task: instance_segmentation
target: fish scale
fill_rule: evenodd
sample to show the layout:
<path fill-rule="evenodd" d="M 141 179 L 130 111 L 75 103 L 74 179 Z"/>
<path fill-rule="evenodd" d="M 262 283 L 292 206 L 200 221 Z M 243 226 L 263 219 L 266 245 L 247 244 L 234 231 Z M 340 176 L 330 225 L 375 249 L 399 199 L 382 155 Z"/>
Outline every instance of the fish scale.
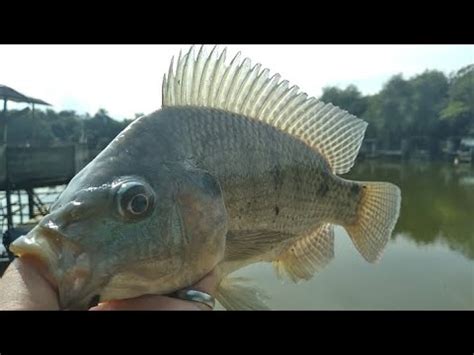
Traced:
<path fill-rule="evenodd" d="M 336 189 L 349 188 L 349 183 L 335 177 L 327 182 L 332 188 L 323 202 L 316 204 L 323 176 L 327 176 L 323 172 L 327 165 L 313 150 L 306 145 L 270 126 L 249 120 L 243 116 L 221 112 L 217 110 L 202 108 L 181 107 L 177 108 L 167 108 L 159 112 L 160 118 L 147 118 L 157 120 L 160 132 L 164 135 L 173 132 L 177 136 L 181 136 L 187 131 L 200 133 L 191 135 L 192 139 L 180 141 L 181 157 L 192 155 L 199 167 L 208 171 L 218 179 L 223 190 L 224 200 L 230 216 L 239 216 L 239 210 L 245 210 L 245 216 L 237 222 L 230 220 L 230 230 L 235 225 L 251 230 L 258 229 L 273 228 L 275 206 L 279 206 L 294 217 L 290 225 L 277 224 L 282 230 L 297 234 L 317 225 L 324 220 L 335 220 L 340 218 L 340 210 L 337 217 L 331 215 L 342 204 L 335 198 L 343 195 Z M 284 169 L 283 183 L 276 194 L 273 184 L 272 168 L 276 163 Z"/>

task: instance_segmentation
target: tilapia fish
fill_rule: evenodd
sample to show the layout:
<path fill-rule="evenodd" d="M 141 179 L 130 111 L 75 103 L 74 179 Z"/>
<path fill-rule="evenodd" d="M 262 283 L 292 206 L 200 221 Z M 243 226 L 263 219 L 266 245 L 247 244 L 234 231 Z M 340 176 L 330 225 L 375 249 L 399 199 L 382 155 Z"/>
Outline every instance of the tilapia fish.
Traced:
<path fill-rule="evenodd" d="M 193 284 L 214 269 L 220 281 L 216 297 L 226 309 L 257 309 L 265 307 L 256 288 L 229 274 L 247 265 L 258 262 L 272 262 L 278 274 L 287 276 L 295 281 L 311 278 L 334 258 L 334 225 L 343 226 L 361 255 L 369 262 L 378 261 L 399 217 L 400 189 L 391 183 L 351 181 L 338 177 L 352 168 L 368 124 L 343 110 L 310 97 L 281 78 L 237 55 L 228 63 L 225 51 L 192 48 L 174 63 L 163 80 L 162 109 L 137 119 L 125 129 L 92 161 L 76 175 L 36 227 L 11 245 L 11 250 L 17 255 L 34 254 L 46 263 L 56 284 L 62 309 L 85 309 L 97 295 L 101 301 L 129 298 L 147 294 L 168 294 Z"/>

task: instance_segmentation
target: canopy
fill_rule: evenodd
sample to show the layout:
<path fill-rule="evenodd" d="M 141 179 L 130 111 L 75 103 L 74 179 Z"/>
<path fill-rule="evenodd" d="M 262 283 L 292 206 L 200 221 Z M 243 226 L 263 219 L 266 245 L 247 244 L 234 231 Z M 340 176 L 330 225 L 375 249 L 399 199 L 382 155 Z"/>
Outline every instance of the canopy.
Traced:
<path fill-rule="evenodd" d="M 27 96 L 9 87 L 4 85 L 0 85 L 0 98 L 4 100 L 7 100 L 17 102 L 23 102 L 44 105 L 51 106 L 50 104 L 42 100 Z"/>
<path fill-rule="evenodd" d="M 0 126 L 2 126 L 3 133 L 1 142 L 5 144 L 7 141 L 7 101 L 22 102 L 27 103 L 31 103 L 33 109 L 32 113 L 34 118 L 35 108 L 34 110 L 35 104 L 50 106 L 50 104 L 42 100 L 27 96 L 7 86 L 0 84 L 0 99 L 4 100 L 3 108 L 3 112 L 0 122 Z"/>

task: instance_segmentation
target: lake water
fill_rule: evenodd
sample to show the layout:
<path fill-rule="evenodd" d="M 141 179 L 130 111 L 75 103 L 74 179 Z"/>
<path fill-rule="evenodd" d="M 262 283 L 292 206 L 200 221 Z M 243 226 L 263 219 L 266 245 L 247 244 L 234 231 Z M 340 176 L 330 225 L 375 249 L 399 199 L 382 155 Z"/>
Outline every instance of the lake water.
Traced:
<path fill-rule="evenodd" d="M 400 186 L 402 193 L 402 205 L 400 218 L 382 259 L 377 265 L 367 263 L 358 253 L 343 228 L 336 227 L 335 251 L 336 257 L 325 269 L 309 281 L 294 284 L 290 281 L 279 281 L 270 264 L 256 264 L 238 271 L 236 275 L 252 278 L 271 298 L 266 304 L 273 309 L 357 310 L 362 309 L 474 309 L 474 168 L 470 166 L 455 166 L 445 163 L 427 163 L 423 162 L 402 164 L 376 161 L 357 162 L 351 173 L 343 176 L 353 180 L 390 181 Z"/>
<path fill-rule="evenodd" d="M 309 281 L 294 284 L 290 281 L 279 281 L 269 264 L 256 264 L 238 271 L 236 275 L 250 277 L 271 297 L 267 304 L 271 309 L 316 309 L 320 310 L 405 309 L 474 309 L 474 169 L 470 166 L 455 166 L 445 163 L 413 163 L 401 164 L 376 161 L 357 162 L 351 173 L 343 177 L 356 180 L 389 181 L 400 186 L 402 193 L 402 204 L 400 218 L 382 259 L 377 265 L 367 263 L 358 253 L 343 228 L 337 227 L 335 231 L 335 258 L 327 267 Z"/>
<path fill-rule="evenodd" d="M 16 227 L 20 224 L 28 222 L 28 196 L 25 190 L 19 190 L 19 195 L 17 190 L 11 196 L 11 201 L 13 206 L 12 210 L 18 212 L 13 215 L 13 222 Z M 60 186 L 36 188 L 34 191 L 39 196 L 42 203 L 47 209 L 52 204 L 64 189 L 66 185 L 60 185 Z M 5 256 L 5 249 L 3 245 L 1 236 L 8 228 L 6 218 L 0 224 L 0 257 Z M 2 209 L 6 216 L 6 201 L 5 192 L 1 191 L 0 194 L 0 209 Z M 20 215 L 17 210 L 19 209 L 18 205 L 20 200 L 21 202 L 23 213 L 23 221 L 20 217 Z"/>

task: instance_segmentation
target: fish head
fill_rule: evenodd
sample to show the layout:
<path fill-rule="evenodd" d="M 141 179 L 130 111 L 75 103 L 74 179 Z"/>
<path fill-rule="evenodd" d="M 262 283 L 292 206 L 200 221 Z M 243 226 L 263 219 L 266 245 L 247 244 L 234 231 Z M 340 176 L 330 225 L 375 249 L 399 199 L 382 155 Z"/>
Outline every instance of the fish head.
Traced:
<path fill-rule="evenodd" d="M 223 257 L 227 227 L 227 217 L 219 186 L 213 177 L 205 172 L 180 167 L 163 169 L 163 173 L 154 176 L 126 175 L 112 174 L 113 178 L 99 178 L 98 174 L 82 173 L 75 177 L 52 206 L 50 211 L 34 229 L 11 244 L 10 250 L 18 256 L 29 254 L 37 257 L 48 266 L 49 277 L 57 287 L 61 309 L 85 309 L 96 296 L 103 300 L 128 298 L 153 293 L 167 293 L 190 285 L 212 270 Z"/>

